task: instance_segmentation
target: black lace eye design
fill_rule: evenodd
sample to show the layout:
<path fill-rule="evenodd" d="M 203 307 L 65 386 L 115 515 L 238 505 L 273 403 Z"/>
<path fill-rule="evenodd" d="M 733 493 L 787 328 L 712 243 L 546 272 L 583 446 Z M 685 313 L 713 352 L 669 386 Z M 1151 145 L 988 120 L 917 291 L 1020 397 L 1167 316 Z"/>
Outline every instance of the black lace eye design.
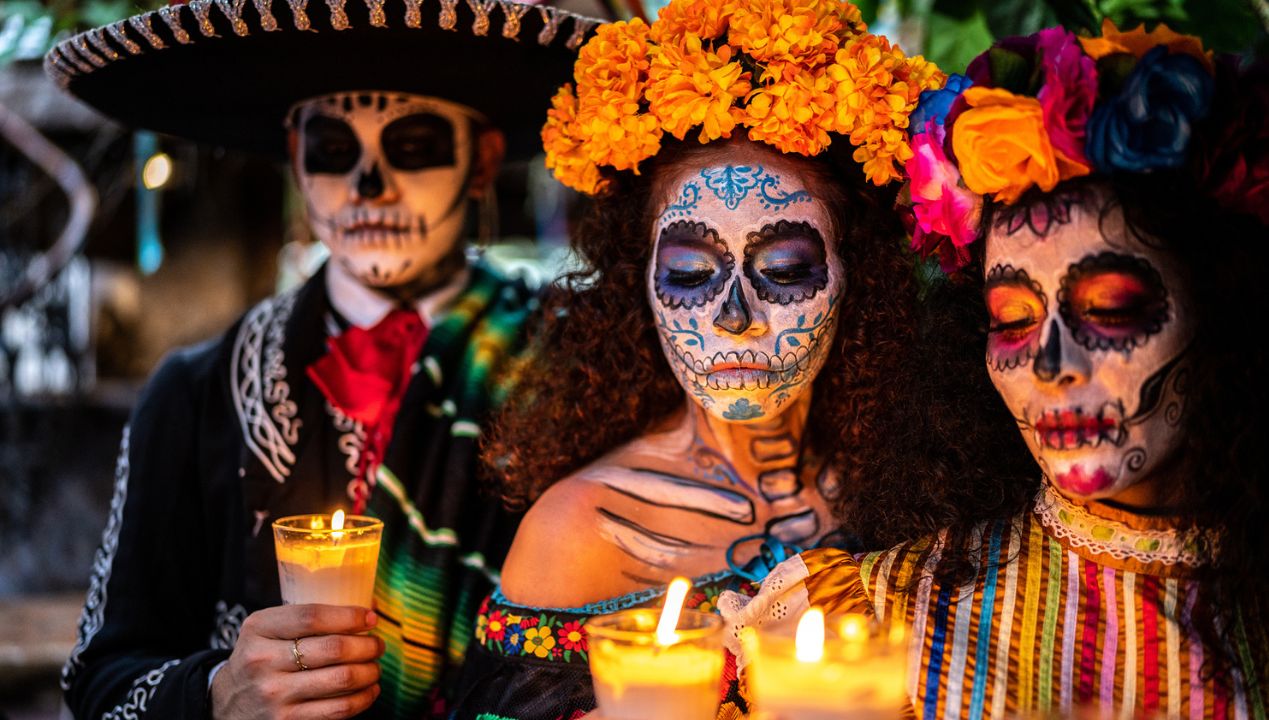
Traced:
<path fill-rule="evenodd" d="M 1159 272 L 1144 258 L 1107 251 L 1085 257 L 1078 263 L 1071 265 L 1063 279 L 1057 297 L 1060 313 L 1076 341 L 1089 350 L 1113 350 L 1127 352 L 1145 344 L 1150 337 L 1160 332 L 1171 316 L 1167 291 Z"/>
<path fill-rule="evenodd" d="M 819 231 L 809 223 L 782 220 L 763 227 L 760 231 L 749 234 L 745 250 L 744 271 L 759 298 L 768 302 L 783 305 L 809 300 L 826 287 L 828 282 L 828 268 L 824 241 Z"/>
<path fill-rule="evenodd" d="M 323 115 L 314 115 L 307 120 L 303 127 L 303 163 L 304 171 L 309 174 L 325 174 L 344 175 L 351 172 L 356 166 L 361 157 L 361 145 L 353 129 L 343 120 Z"/>
<path fill-rule="evenodd" d="M 734 270 L 735 260 L 715 231 L 702 223 L 679 219 L 662 229 L 657 245 L 655 262 L 654 285 L 657 298 L 667 309 L 704 307 L 721 293 Z"/>

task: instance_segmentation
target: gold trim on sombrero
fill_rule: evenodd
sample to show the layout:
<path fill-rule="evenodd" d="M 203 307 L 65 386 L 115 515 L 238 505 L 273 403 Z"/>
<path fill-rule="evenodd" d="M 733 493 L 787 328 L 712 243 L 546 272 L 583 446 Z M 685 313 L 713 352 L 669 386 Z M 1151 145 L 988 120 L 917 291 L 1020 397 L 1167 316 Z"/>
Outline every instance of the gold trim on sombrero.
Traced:
<path fill-rule="evenodd" d="M 203 39 L 225 39 L 215 28 L 218 20 L 224 20 L 237 37 L 248 37 L 252 31 L 274 32 L 284 30 L 270 0 L 251 0 L 259 19 L 258 28 L 243 16 L 248 0 L 192 0 L 185 4 L 163 7 L 101 27 L 82 32 L 59 43 L 45 58 L 46 72 L 64 89 L 75 78 L 92 73 L 129 57 L 167 49 L 170 45 L 155 31 L 154 18 L 160 18 L 177 44 L 190 45 L 199 41 L 185 28 L 191 20 Z M 507 0 L 466 0 L 475 17 L 471 31 L 476 36 L 486 36 L 498 11 L 503 19 L 501 37 L 518 41 L 523 28 L 522 19 L 532 6 Z M 571 17 L 574 26 L 565 46 L 574 51 L 596 24 L 595 20 L 553 7 L 537 6 L 544 23 L 536 38 L 538 45 L 547 46 L 554 42 L 563 21 Z M 346 30 L 352 27 L 347 11 L 348 3 L 361 3 L 366 10 L 370 27 L 387 28 L 392 25 L 385 8 L 386 0 L 326 0 L 332 30 Z M 315 31 L 308 15 L 309 0 L 285 0 L 291 13 L 290 24 L 296 31 Z M 436 0 L 440 7 L 437 25 L 442 29 L 456 31 L 458 22 L 457 8 L 459 0 Z M 405 27 L 416 29 L 423 27 L 422 4 L 432 0 L 401 0 L 404 7 L 402 22 Z"/>

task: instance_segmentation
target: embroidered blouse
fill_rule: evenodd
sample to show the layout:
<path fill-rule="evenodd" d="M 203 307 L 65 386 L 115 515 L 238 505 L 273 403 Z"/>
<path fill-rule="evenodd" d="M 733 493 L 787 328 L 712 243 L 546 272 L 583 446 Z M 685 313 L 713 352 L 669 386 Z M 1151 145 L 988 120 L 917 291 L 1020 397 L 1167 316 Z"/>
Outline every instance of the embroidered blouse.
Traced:
<path fill-rule="evenodd" d="M 541 608 L 519 605 L 508 600 L 499 589 L 484 601 L 477 616 L 474 640 L 469 646 L 451 718 L 455 720 L 573 720 L 596 708 L 588 665 L 589 644 L 584 624 L 590 617 L 638 607 L 659 607 L 666 588 L 657 587 L 573 608 Z M 684 606 L 688 609 L 714 613 L 720 597 L 726 590 L 738 597 L 750 597 L 758 590 L 755 584 L 726 571 L 696 578 Z M 729 653 L 724 672 L 720 720 L 742 717 L 746 707 L 736 691 L 734 658 Z"/>
<path fill-rule="evenodd" d="M 1211 651 L 1189 624 L 1204 599 L 1193 573 L 1216 539 L 1209 532 L 1176 530 L 1168 519 L 1137 516 L 1099 505 L 1096 514 L 1045 486 L 1031 509 L 1010 520 L 983 524 L 972 532 L 974 576 L 963 588 L 939 582 L 932 576 L 946 541 L 945 535 L 854 558 L 838 551 L 810 551 L 779 566 L 751 603 L 726 596 L 720 599 L 725 617 L 734 625 L 776 622 L 816 603 L 831 613 L 866 596 L 879 618 L 903 617 L 912 639 L 906 680 L 919 718 L 996 718 L 1082 711 L 1117 717 L 1264 718 L 1267 706 L 1265 688 L 1249 690 L 1247 679 L 1255 677 L 1252 648 L 1268 642 L 1263 628 L 1248 628 L 1238 619 L 1226 629 L 1239 657 L 1229 682 L 1221 683 L 1204 670 Z"/>

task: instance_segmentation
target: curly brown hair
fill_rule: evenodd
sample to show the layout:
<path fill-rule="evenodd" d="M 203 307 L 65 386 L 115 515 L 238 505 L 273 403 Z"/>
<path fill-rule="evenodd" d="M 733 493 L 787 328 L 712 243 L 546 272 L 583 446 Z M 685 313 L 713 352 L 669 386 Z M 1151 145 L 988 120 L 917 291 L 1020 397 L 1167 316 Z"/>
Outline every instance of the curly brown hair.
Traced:
<path fill-rule="evenodd" d="M 891 191 L 868 184 L 847 143 L 839 141 L 817 159 L 800 158 L 814 191 L 828 203 L 846 276 L 831 356 L 815 380 L 804 443 L 811 456 L 825 460 L 841 475 L 844 492 L 833 501 L 835 513 L 861 548 L 884 547 L 938 529 L 959 517 L 957 507 L 964 503 L 1003 508 L 1014 498 L 994 497 L 1000 487 L 986 480 L 1005 456 L 1030 460 L 1004 410 L 981 399 L 994 399 L 980 354 L 953 342 L 932 361 L 921 330 L 966 322 L 950 314 L 925 316 L 919 296 L 921 288 Z M 544 294 L 541 326 L 535 330 L 532 353 L 520 369 L 516 386 L 494 422 L 483 452 L 500 479 L 503 498 L 513 507 L 529 505 L 549 486 L 610 450 L 642 434 L 682 406 L 686 397 L 663 355 L 645 291 L 658 178 L 718 147 L 671 142 L 638 174 L 612 173 L 608 189 L 585 209 L 572 239 L 583 268 L 565 276 Z M 972 442 L 986 428 L 1003 428 L 998 441 Z M 965 386 L 954 372 L 969 372 L 976 380 Z M 941 343 L 951 334 L 929 333 Z"/>

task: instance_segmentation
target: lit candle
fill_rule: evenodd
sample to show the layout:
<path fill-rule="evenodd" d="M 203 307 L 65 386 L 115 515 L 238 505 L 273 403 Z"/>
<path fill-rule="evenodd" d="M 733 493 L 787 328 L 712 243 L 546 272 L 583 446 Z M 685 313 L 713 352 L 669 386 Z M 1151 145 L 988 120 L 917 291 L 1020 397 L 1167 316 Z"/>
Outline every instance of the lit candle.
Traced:
<path fill-rule="evenodd" d="M 799 620 L 795 636 L 791 638 L 777 629 L 749 630 L 744 638 L 746 651 L 753 658 L 746 671 L 757 719 L 766 720 L 877 720 L 901 717 L 908 702 L 905 689 L 906 650 L 901 626 L 893 632 L 881 631 L 864 615 L 847 615 L 842 619 L 836 636 L 826 640 L 824 612 L 818 608 L 810 608 Z"/>
<path fill-rule="evenodd" d="M 634 609 L 591 619 L 586 625 L 590 649 L 590 667 L 599 708 L 605 720 L 712 720 L 717 713 L 723 662 L 721 638 L 722 622 L 718 616 L 681 609 L 691 582 L 677 577 L 667 590 L 665 604 L 659 616 L 653 609 Z"/>
<path fill-rule="evenodd" d="M 367 607 L 371 607 L 382 526 L 382 521 L 364 516 L 345 516 L 341 509 L 330 515 L 305 515 L 282 518 L 273 523 L 281 593 L 284 604 L 302 604 L 313 603 Z"/>

